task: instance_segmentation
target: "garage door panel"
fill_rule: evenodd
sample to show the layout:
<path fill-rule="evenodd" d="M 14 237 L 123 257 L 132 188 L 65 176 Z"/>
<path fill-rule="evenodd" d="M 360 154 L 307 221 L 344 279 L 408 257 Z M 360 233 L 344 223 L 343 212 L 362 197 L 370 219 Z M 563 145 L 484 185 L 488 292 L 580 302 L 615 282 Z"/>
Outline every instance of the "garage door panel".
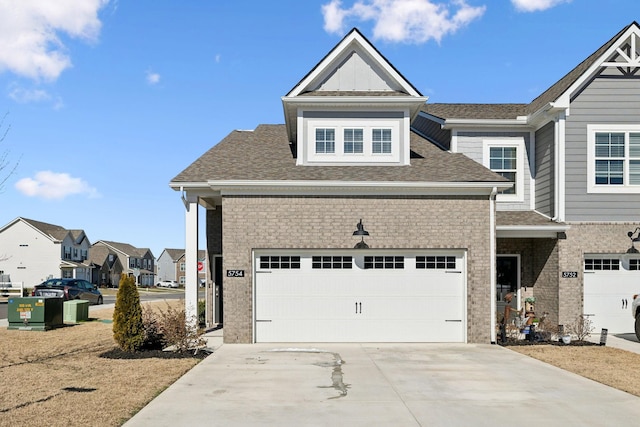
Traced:
<path fill-rule="evenodd" d="M 463 271 L 417 269 L 415 260 L 408 256 L 404 257 L 404 261 L 390 269 L 361 269 L 365 262 L 352 252 L 353 268 L 324 269 L 311 267 L 311 254 L 300 254 L 300 268 L 295 270 L 272 270 L 268 273 L 256 272 L 255 293 L 256 342 L 464 342 L 466 323 L 464 317 L 465 308 L 464 277 Z M 463 261 L 459 253 L 456 265 L 463 266 Z"/>
<path fill-rule="evenodd" d="M 640 292 L 640 273 L 636 271 L 628 271 L 623 268 L 621 270 L 611 271 L 584 272 L 584 308 L 583 312 L 591 321 L 595 332 L 599 332 L 603 327 L 612 333 L 634 333 L 634 320 L 631 314 L 631 306 L 632 296 Z"/>

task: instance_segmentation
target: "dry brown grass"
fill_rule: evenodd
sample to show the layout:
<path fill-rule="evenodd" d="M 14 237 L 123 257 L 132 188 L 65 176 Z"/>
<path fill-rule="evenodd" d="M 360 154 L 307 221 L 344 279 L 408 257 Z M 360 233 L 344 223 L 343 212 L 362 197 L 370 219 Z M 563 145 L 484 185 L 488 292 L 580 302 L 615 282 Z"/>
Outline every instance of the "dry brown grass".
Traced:
<path fill-rule="evenodd" d="M 112 318 L 112 308 L 91 312 L 92 321 L 43 332 L 0 329 L 0 425 L 13 425 L 81 426 L 79 425 L 119 426 L 169 385 L 198 363 L 198 359 L 110 359 L 98 357 L 102 353 L 116 347 L 113 339 L 112 324 L 103 322 Z M 166 308 L 164 301 L 160 307 Z M 174 304 L 183 304 L 182 300 Z"/>
<path fill-rule="evenodd" d="M 512 346 L 507 348 L 512 350 L 601 383 L 640 397 L 640 354 L 604 346 L 565 346 L 543 345 L 534 345 L 530 346 Z"/>

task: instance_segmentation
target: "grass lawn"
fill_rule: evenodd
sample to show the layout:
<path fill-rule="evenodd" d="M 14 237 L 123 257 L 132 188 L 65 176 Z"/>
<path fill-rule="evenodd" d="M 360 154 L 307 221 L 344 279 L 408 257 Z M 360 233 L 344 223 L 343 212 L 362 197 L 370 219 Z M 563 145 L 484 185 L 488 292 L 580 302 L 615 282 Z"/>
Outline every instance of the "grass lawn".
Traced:
<path fill-rule="evenodd" d="M 119 426 L 167 387 L 198 363 L 200 359 L 190 358 L 173 359 L 155 358 L 131 359 L 116 359 L 101 357 L 103 353 L 116 348 L 112 332 L 112 309 L 100 309 L 91 312 L 91 321 L 43 332 L 0 329 L 0 425 L 95 426 Z M 169 302 L 147 303 L 166 309 L 167 304 L 185 304 L 180 299 Z"/>

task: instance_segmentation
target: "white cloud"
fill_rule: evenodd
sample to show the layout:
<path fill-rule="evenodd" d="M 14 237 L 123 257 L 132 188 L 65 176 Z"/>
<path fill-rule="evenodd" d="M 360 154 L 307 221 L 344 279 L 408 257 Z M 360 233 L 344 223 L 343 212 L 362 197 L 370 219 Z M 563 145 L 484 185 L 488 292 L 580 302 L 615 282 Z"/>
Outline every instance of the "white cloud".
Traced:
<path fill-rule="evenodd" d="M 146 76 L 147 83 L 151 85 L 154 85 L 159 83 L 161 78 L 160 74 L 149 71 L 147 71 Z"/>
<path fill-rule="evenodd" d="M 563 3 L 568 3 L 572 0 L 511 0 L 512 3 L 517 10 L 523 12 L 532 12 L 545 10 L 556 6 Z"/>
<path fill-rule="evenodd" d="M 216 54 L 215 57 L 215 61 L 216 63 L 220 63 L 221 59 L 221 55 L 220 54 Z"/>
<path fill-rule="evenodd" d="M 473 7 L 468 5 L 465 0 L 453 0 L 442 3 L 436 3 L 431 0 L 357 0 L 351 8 L 342 8 L 342 0 L 334 0 L 322 6 L 324 18 L 324 28 L 326 32 L 341 34 L 346 31 L 346 21 L 374 21 L 373 38 L 394 42 L 422 43 L 432 39 L 440 42 L 445 35 L 454 33 L 458 30 L 484 14 L 486 6 Z"/>
<path fill-rule="evenodd" d="M 29 89 L 16 85 L 11 85 L 9 92 L 9 97 L 15 101 L 19 103 L 29 103 L 49 101 L 51 98 L 50 94 L 46 91 L 41 89 Z"/>
<path fill-rule="evenodd" d="M 72 65 L 67 49 L 60 39 L 60 35 L 64 34 L 69 37 L 91 42 L 96 40 L 101 28 L 101 23 L 97 15 L 99 10 L 108 4 L 109 0 L 57 0 L 53 1 L 33 0 L 0 0 L 0 68 L 0 72 L 8 70 L 18 75 L 37 80 L 43 79 L 51 81 L 56 80 L 61 72 Z"/>
<path fill-rule="evenodd" d="M 32 197 L 37 197 L 49 200 L 61 200 L 71 195 L 83 194 L 91 198 L 96 198 L 100 196 L 96 189 L 80 178 L 75 178 L 66 173 L 57 173 L 50 171 L 41 171 L 36 173 L 34 178 L 24 178 L 19 180 L 15 185 L 16 189 L 27 196 Z"/>

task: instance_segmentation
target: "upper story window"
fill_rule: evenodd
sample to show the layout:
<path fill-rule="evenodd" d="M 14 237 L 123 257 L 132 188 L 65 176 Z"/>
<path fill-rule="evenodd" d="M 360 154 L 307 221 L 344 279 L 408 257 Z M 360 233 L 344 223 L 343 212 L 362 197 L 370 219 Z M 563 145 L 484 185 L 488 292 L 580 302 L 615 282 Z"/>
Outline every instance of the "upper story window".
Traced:
<path fill-rule="evenodd" d="M 524 166 L 525 148 L 523 141 L 521 140 L 506 140 L 484 141 L 484 165 L 513 183 L 513 187 L 504 190 L 499 193 L 497 197 L 497 201 L 520 201 L 524 200 L 524 180 L 525 170 Z"/>
<path fill-rule="evenodd" d="M 317 128 L 315 134 L 315 141 L 316 153 L 321 153 L 328 154 L 335 153 L 335 129 L 327 128 Z"/>
<path fill-rule="evenodd" d="M 392 144 L 392 129 L 378 129 L 374 128 L 372 131 L 372 152 L 375 154 L 391 154 Z"/>
<path fill-rule="evenodd" d="M 299 142 L 297 164 L 395 164 L 409 164 L 410 153 L 409 146 L 410 137 L 409 130 L 409 118 L 405 116 L 403 112 L 350 112 L 311 111 L 305 112 L 300 124 L 301 131 L 298 137 L 303 142 Z"/>
<path fill-rule="evenodd" d="M 185 264 L 186 263 L 182 262 L 179 267 L 180 269 L 180 271 L 185 271 Z"/>
<path fill-rule="evenodd" d="M 511 146 L 505 146 L 501 147 L 489 147 L 490 169 L 515 183 L 518 175 L 517 164 L 517 147 Z M 514 186 L 510 188 L 502 191 L 501 194 L 515 194 L 516 190 Z"/>
<path fill-rule="evenodd" d="M 363 128 L 345 128 L 344 131 L 344 154 L 363 154 Z"/>
<path fill-rule="evenodd" d="M 588 125 L 588 192 L 640 192 L 640 125 Z"/>

